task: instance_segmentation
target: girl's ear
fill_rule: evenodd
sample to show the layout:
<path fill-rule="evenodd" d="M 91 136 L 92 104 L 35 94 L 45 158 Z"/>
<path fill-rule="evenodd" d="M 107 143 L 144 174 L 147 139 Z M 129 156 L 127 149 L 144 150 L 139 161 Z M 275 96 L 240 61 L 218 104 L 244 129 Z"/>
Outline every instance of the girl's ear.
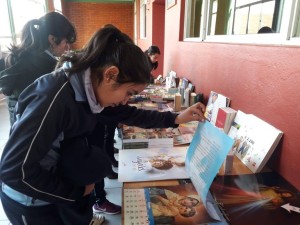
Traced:
<path fill-rule="evenodd" d="M 112 81 L 110 80 L 116 81 L 116 79 L 119 73 L 119 71 L 118 67 L 114 66 L 109 66 L 109 67 L 105 69 L 104 74 L 104 79 L 107 81 Z"/>

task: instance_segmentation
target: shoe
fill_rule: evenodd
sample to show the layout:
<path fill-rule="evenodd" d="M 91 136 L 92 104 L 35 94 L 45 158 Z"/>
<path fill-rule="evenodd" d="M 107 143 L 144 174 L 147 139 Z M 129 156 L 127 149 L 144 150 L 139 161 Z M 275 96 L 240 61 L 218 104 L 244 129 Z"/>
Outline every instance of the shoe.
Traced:
<path fill-rule="evenodd" d="M 100 225 L 105 221 L 105 217 L 102 215 L 98 215 L 100 214 L 93 213 L 93 217 L 89 225 Z"/>
<path fill-rule="evenodd" d="M 119 153 L 119 149 L 114 147 L 114 153 Z"/>
<path fill-rule="evenodd" d="M 118 177 L 118 173 L 117 173 L 113 171 L 108 175 L 107 174 L 107 178 L 112 179 L 117 179 Z"/>
<path fill-rule="evenodd" d="M 106 200 L 105 202 L 100 205 L 97 203 L 94 204 L 93 208 L 94 212 L 99 212 L 114 215 L 112 214 L 117 214 L 121 212 L 121 206 L 119 206 Z"/>

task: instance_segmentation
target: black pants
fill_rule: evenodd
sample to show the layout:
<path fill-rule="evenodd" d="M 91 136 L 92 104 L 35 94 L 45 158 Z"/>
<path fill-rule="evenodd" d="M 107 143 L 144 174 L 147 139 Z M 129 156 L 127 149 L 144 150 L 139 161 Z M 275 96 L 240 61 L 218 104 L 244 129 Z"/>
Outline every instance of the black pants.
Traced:
<path fill-rule="evenodd" d="M 89 225 L 92 219 L 93 215 L 92 206 L 95 200 L 92 195 L 85 197 L 73 204 L 66 204 L 56 205 L 52 204 L 44 206 L 25 206 L 9 198 L 5 193 L 1 192 L 1 200 L 3 207 L 5 213 L 10 222 L 14 225 L 73 225 Z"/>

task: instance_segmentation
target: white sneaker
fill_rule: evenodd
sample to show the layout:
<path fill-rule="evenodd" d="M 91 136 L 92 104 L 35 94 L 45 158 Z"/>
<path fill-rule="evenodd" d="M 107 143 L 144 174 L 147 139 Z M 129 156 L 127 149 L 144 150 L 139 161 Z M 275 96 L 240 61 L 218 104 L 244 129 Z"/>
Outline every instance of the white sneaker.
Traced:
<path fill-rule="evenodd" d="M 100 214 L 93 213 L 93 218 L 90 223 L 89 225 L 100 225 L 105 221 L 105 217 L 102 215 L 98 215 Z"/>

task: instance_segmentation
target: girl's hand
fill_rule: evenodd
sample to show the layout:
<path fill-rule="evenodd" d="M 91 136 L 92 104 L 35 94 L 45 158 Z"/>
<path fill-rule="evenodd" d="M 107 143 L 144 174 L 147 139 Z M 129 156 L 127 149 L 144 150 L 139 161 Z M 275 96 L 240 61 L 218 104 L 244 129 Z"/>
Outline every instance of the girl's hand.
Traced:
<path fill-rule="evenodd" d="M 204 114 L 205 110 L 205 105 L 199 102 L 191 106 L 183 111 L 176 117 L 175 122 L 176 124 L 180 124 L 185 123 L 192 121 L 199 121 L 204 122 L 205 120 Z"/>

